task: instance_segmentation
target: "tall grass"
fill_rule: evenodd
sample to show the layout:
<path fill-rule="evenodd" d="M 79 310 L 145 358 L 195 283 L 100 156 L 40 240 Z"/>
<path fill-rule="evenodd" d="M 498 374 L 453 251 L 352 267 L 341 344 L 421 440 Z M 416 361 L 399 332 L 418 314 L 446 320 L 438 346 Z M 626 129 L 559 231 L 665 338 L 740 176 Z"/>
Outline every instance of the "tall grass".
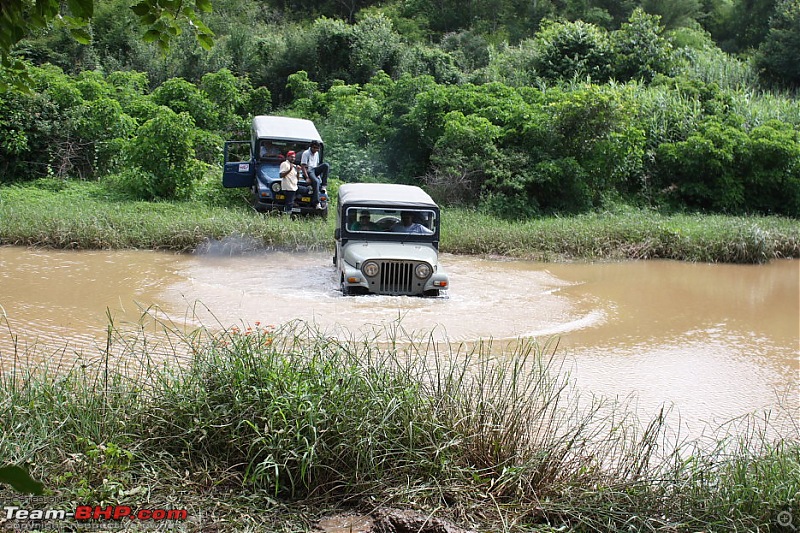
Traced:
<path fill-rule="evenodd" d="M 317 218 L 304 220 L 301 224 L 281 216 L 266 216 L 249 209 L 243 199 L 241 208 L 232 209 L 195 202 L 145 202 L 114 198 L 98 183 L 67 182 L 60 185 L 45 179 L 40 186 L 4 186 L 0 195 L 0 243 L 79 249 L 139 248 L 190 251 L 209 241 L 235 237 L 259 247 L 277 247 L 293 249 L 318 249 L 330 246 L 332 230 L 329 224 Z"/>
<path fill-rule="evenodd" d="M 485 215 L 470 209 L 443 208 L 441 250 L 448 253 L 497 255 L 543 260 L 582 259 L 635 259 L 664 258 L 695 261 L 757 263 L 776 258 L 800 257 L 800 226 L 795 219 L 761 216 L 735 217 L 719 215 L 664 215 L 651 210 L 622 207 L 615 210 L 569 217 L 551 217 L 512 222 Z M 330 250 L 333 246 L 335 215 L 326 220 L 315 218 L 293 219 L 256 213 L 245 206 L 222 207 L 193 202 L 150 203 L 125 201 L 108 197 L 100 184 L 67 182 L 58 190 L 30 186 L 0 187 L 0 244 L 11 244 L 79 249 L 135 248 L 192 251 L 216 242 L 232 243 L 238 251 L 262 248 L 297 250 Z"/>
<path fill-rule="evenodd" d="M 659 258 L 711 262 L 756 263 L 776 258 L 800 257 L 800 224 L 795 220 L 776 217 L 729 217 L 718 215 L 663 215 L 647 210 L 625 209 L 619 212 L 594 213 L 565 218 L 555 217 L 519 222 L 505 222 L 468 210 L 448 211 L 442 216 L 447 231 L 443 230 L 443 249 L 468 254 L 495 254 L 546 260 L 577 258 L 594 259 L 652 259 Z"/>
<path fill-rule="evenodd" d="M 692 60 L 687 62 L 683 69 L 688 76 L 698 79 L 706 83 L 716 83 L 721 89 L 733 92 L 755 90 L 759 85 L 757 72 L 751 63 L 727 54 L 716 48 L 710 48 L 703 50 L 696 50 L 692 52 L 695 56 Z"/>
<path fill-rule="evenodd" d="M 48 487 L 69 499 L 140 505 L 155 496 L 182 491 L 185 506 L 213 494 L 252 494 L 229 509 L 230 515 L 249 516 L 247 527 L 269 529 L 249 508 L 298 502 L 371 508 L 382 504 L 409 505 L 462 518 L 494 531 L 522 531 L 544 525 L 560 528 L 617 531 L 768 530 L 775 527 L 777 514 L 787 509 L 797 517 L 800 486 L 800 447 L 796 429 L 776 441 L 768 440 L 764 423 L 738 437 L 726 433 L 707 444 L 683 442 L 668 437 L 664 411 L 642 425 L 621 405 L 579 401 L 553 345 L 524 340 L 500 345 L 485 341 L 470 345 L 413 341 L 398 327 L 386 343 L 364 338 L 336 338 L 298 321 L 282 327 L 245 326 L 216 331 L 201 329 L 187 335 L 170 325 L 159 338 L 129 337 L 111 328 L 107 351 L 97 358 L 71 366 L 15 367 L 0 374 L 0 457 L 29 467 Z M 152 356 L 165 346 L 173 347 L 172 356 Z"/>

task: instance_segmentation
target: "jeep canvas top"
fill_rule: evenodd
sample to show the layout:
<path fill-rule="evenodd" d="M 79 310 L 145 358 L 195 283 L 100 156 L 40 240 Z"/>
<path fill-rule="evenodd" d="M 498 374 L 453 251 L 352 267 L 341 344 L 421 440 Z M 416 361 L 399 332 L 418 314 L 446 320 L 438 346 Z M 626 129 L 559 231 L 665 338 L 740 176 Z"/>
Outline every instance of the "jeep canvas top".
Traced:
<path fill-rule="evenodd" d="M 283 140 L 307 143 L 313 140 L 317 141 L 322 145 L 322 139 L 313 122 L 309 120 L 289 117 L 275 116 L 255 116 L 252 122 L 252 138 L 257 141 L 262 139 L 267 140 Z"/>
<path fill-rule="evenodd" d="M 367 205 L 397 207 L 403 206 L 408 207 L 426 207 L 435 208 L 438 212 L 438 206 L 428 194 L 419 187 L 408 185 L 390 184 L 353 183 L 344 185 L 339 190 L 339 205 L 343 206 L 352 205 Z"/>

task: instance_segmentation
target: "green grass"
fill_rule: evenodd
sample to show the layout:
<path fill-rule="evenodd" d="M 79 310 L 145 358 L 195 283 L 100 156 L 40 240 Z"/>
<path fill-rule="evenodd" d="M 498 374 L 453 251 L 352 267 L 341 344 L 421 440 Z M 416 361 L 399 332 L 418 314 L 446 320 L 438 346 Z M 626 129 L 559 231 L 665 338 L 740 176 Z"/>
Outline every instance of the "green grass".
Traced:
<path fill-rule="evenodd" d="M 777 217 L 734 217 L 718 215 L 663 215 L 653 211 L 625 208 L 618 212 L 593 213 L 565 218 L 556 217 L 511 223 L 465 211 L 447 211 L 443 214 L 448 230 L 455 225 L 461 229 L 446 232 L 442 249 L 467 254 L 495 254 L 546 260 L 573 259 L 650 259 L 661 258 L 708 262 L 756 263 L 776 258 L 800 257 L 800 223 L 796 220 Z"/>
<path fill-rule="evenodd" d="M 296 220 L 274 215 L 259 214 L 248 208 L 244 198 L 235 198 L 230 206 L 209 205 L 203 201 L 159 202 L 133 201 L 118 197 L 98 183 L 44 180 L 26 186 L 0 186 L 0 244 L 10 244 L 79 249 L 135 248 L 192 251 L 210 241 L 233 238 L 246 246 L 292 250 L 332 250 L 335 215 L 326 220 L 315 218 Z M 509 222 L 466 209 L 443 208 L 441 251 L 458 254 L 501 255 L 539 260 L 667 258 L 692 261 L 757 263 L 775 258 L 800 257 L 800 223 L 795 219 L 760 216 L 741 217 L 687 214 L 666 215 L 650 210 L 622 207 L 616 210 L 568 217 L 550 217 L 518 222 Z"/>
<path fill-rule="evenodd" d="M 116 197 L 98 183 L 74 182 L 58 183 L 51 179 L 25 186 L 0 187 L 0 243 L 75 249 L 102 249 L 131 248 L 191 251 L 208 240 L 245 236 L 260 246 L 295 249 L 306 247 L 316 249 L 328 247 L 332 231 L 325 222 L 308 220 L 300 224 L 279 216 L 262 216 L 249 209 L 242 199 L 242 208 L 226 208 L 195 201 L 173 202 L 142 202 Z"/>
<path fill-rule="evenodd" d="M 0 458 L 26 466 L 67 506 L 78 503 L 123 504 L 141 507 L 168 502 L 188 508 L 197 528 L 225 531 L 305 531 L 323 511 L 351 509 L 367 512 L 381 505 L 408 506 L 477 526 L 482 531 L 533 531 L 543 527 L 574 531 L 763 531 L 776 530 L 778 512 L 800 513 L 800 444 L 796 425 L 774 440 L 766 438 L 769 422 L 753 417 L 751 431 L 723 432 L 711 441 L 677 442 L 668 436 L 668 412 L 641 423 L 622 405 L 600 401 L 580 402 L 553 347 L 526 340 L 500 345 L 486 340 L 471 346 L 410 340 L 400 325 L 388 333 L 389 340 L 333 338 L 299 321 L 281 328 L 245 325 L 217 331 L 201 329 L 187 335 L 167 324 L 162 335 L 125 334 L 110 327 L 107 349 L 94 358 L 66 365 L 27 366 L 32 353 L 18 353 L 0 376 Z M 5 502 L 20 499 L 0 487 Z"/>

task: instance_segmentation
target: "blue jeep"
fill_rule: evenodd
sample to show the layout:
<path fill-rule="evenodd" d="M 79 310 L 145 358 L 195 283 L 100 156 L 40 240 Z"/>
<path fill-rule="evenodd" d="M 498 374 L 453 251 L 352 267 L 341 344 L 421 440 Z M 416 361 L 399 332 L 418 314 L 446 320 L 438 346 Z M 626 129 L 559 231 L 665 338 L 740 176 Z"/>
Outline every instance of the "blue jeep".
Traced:
<path fill-rule="evenodd" d="M 320 144 L 319 157 L 319 164 L 324 162 L 324 144 L 314 124 L 311 120 L 277 116 L 257 116 L 252 120 L 251 137 L 250 141 L 226 141 L 224 153 L 223 186 L 227 188 L 251 188 L 253 207 L 260 212 L 275 210 L 284 211 L 285 196 L 281 191 L 280 165 L 289 151 L 296 151 L 298 165 L 302 154 L 314 140 Z M 290 211 L 299 214 L 305 214 L 328 217 L 328 198 L 325 192 L 320 191 L 321 210 L 312 203 L 313 185 L 305 180 L 301 171 L 294 205 Z"/>

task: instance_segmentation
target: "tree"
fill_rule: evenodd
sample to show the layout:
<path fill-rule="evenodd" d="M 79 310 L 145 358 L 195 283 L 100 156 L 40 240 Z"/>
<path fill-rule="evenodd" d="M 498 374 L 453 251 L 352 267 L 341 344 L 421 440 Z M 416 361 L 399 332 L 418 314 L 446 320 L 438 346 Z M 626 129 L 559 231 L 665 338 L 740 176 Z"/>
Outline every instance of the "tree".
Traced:
<path fill-rule="evenodd" d="M 594 25 L 578 21 L 576 22 L 556 22 L 547 24 L 536 34 L 536 53 L 534 64 L 537 74 L 546 80 L 568 80 L 574 78 L 583 79 L 588 77 L 595 81 L 607 81 L 611 72 L 610 58 L 611 54 L 611 46 L 608 34 L 605 30 Z"/>
<path fill-rule="evenodd" d="M 0 6 L 0 69 L 7 71 L 5 78 L 22 89 L 31 84 L 24 63 L 13 55 L 14 48 L 20 41 L 56 24 L 65 26 L 74 39 L 83 44 L 91 43 L 90 24 L 94 16 L 95 0 L 67 0 L 64 4 L 59 0 L 3 0 Z M 131 7 L 140 25 L 147 29 L 142 38 L 145 42 L 156 43 L 163 52 L 168 49 L 171 40 L 181 34 L 186 23 L 191 28 L 201 46 L 209 50 L 213 44 L 213 33 L 200 19 L 197 12 L 211 12 L 211 0 L 173 0 L 169 1 L 141 0 Z M 3 82 L 1 89 L 8 83 Z"/>
<path fill-rule="evenodd" d="M 168 107 L 177 113 L 187 113 L 200 128 L 207 129 L 216 129 L 220 118 L 220 107 L 209 99 L 202 91 L 193 84 L 182 78 L 171 78 L 158 87 L 152 94 L 152 98 L 155 103 Z"/>
<path fill-rule="evenodd" d="M 794 89 L 800 87 L 800 58 L 797 53 L 800 48 L 800 0 L 782 0 L 776 7 L 775 13 L 770 22 L 770 28 L 766 38 L 759 48 L 755 58 L 755 62 L 760 78 L 768 84 L 781 88 Z"/>
<path fill-rule="evenodd" d="M 660 16 L 662 26 L 668 29 L 673 29 L 691 25 L 701 14 L 702 5 L 700 0 L 645 0 L 641 3 L 642 9 L 648 13 Z"/>
<path fill-rule="evenodd" d="M 169 109 L 162 107 L 158 115 L 141 126 L 132 140 L 128 157 L 130 163 L 141 170 L 139 190 L 135 191 L 140 197 L 149 199 L 158 198 L 174 198 L 187 190 L 202 174 L 201 164 L 194 157 L 194 142 L 198 131 L 192 118 L 186 112 L 178 114 Z"/>
<path fill-rule="evenodd" d="M 741 51 L 757 48 L 764 40 L 769 30 L 770 20 L 775 10 L 778 0 L 735 0 L 730 19 L 730 25 L 734 38 L 735 46 L 733 51 Z"/>
<path fill-rule="evenodd" d="M 623 24 L 621 29 L 611 33 L 612 45 L 615 55 L 614 68 L 617 79 L 621 81 L 636 79 L 651 82 L 657 74 L 669 74 L 672 67 L 672 44 L 660 35 L 661 29 L 658 16 L 648 14 L 638 8 L 631 15 L 629 21 Z"/>

